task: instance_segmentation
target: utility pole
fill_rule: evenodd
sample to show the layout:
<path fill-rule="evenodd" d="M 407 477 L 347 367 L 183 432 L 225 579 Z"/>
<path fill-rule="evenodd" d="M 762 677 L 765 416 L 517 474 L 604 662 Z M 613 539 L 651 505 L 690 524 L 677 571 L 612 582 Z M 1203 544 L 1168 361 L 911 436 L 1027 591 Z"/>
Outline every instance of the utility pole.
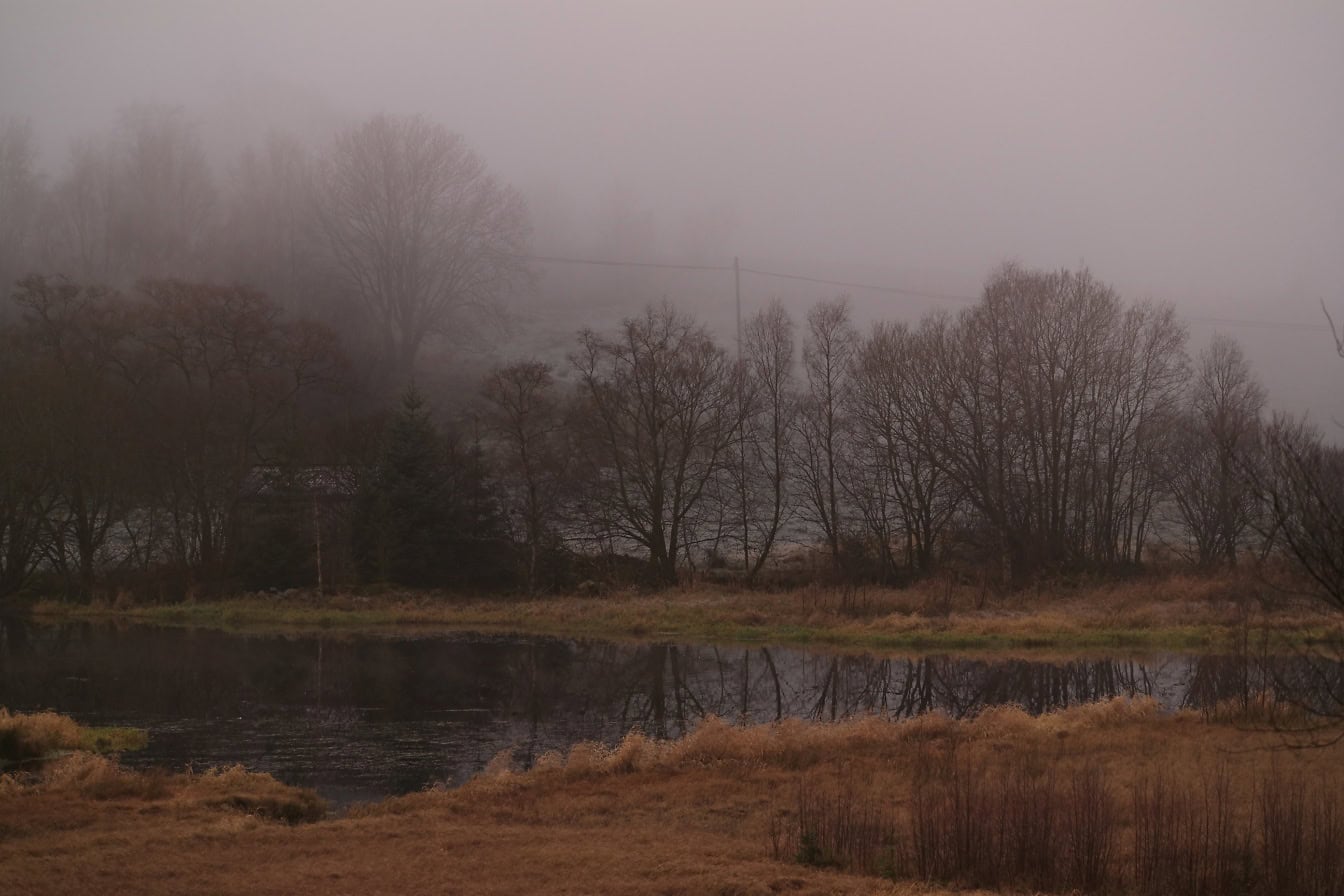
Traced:
<path fill-rule="evenodd" d="M 322 557 L 321 522 L 317 490 L 319 486 L 316 480 L 312 486 L 312 507 L 313 529 L 316 552 L 317 589 L 319 596 L 324 594 L 323 564 Z"/>
<path fill-rule="evenodd" d="M 742 317 L 739 258 L 735 256 L 733 262 L 736 322 L 738 410 L 739 484 L 740 508 L 742 519 L 742 529 L 743 573 L 744 577 L 750 573 L 750 535 L 748 519 L 748 512 L 746 446 L 746 415 L 744 406 L 746 368 L 743 360 Z"/>
<path fill-rule="evenodd" d="M 735 255 L 733 263 L 735 294 L 737 359 L 740 364 L 742 360 L 742 317 L 741 300 L 739 259 Z"/>

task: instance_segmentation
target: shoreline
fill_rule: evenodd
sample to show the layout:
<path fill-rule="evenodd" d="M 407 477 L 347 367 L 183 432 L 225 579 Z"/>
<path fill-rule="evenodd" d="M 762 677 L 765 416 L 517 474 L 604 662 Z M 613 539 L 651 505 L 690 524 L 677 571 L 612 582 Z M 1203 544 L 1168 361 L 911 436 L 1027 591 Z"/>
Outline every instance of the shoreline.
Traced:
<path fill-rule="evenodd" d="M 1241 649 L 1292 651 L 1339 636 L 1341 621 L 1308 599 L 1267 595 L 1262 587 L 1241 579 L 1180 576 L 1020 594 L 989 600 L 971 588 L 865 589 L 856 593 L 818 587 L 778 593 L 706 588 L 673 590 L 651 594 L 624 592 L 607 596 L 481 597 L 408 591 L 322 595 L 306 592 L 141 606 L 82 605 L 42 599 L 22 614 L 36 623 L 124 622 L 254 633 L 430 634 L 464 632 L 623 640 L 775 645 L 840 651 L 977 653 L 1014 651 L 1023 653 L 1147 651 L 1214 652 Z"/>

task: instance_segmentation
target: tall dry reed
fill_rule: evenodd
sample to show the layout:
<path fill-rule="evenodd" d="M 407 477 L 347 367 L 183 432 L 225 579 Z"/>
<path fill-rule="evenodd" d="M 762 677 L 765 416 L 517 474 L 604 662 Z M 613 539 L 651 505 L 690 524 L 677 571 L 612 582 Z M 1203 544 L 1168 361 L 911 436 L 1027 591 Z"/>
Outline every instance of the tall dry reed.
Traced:
<path fill-rule="evenodd" d="M 1344 894 L 1344 796 L 1337 787 L 1311 786 L 1303 777 L 1275 769 L 1262 773 L 1251 785 L 1238 787 L 1226 765 L 1189 780 L 1161 774 L 1130 784 L 1128 801 L 1117 797 L 1118 787 L 1099 766 L 1040 767 L 1021 758 L 1008 762 L 960 757 L 954 750 L 914 770 L 907 794 L 867 794 L 848 783 L 827 785 L 801 778 L 793 813 L 777 814 L 770 831 L 775 856 L 862 873 L 967 887 L 1062 893 L 1128 892 L 1148 896 L 1333 896 Z"/>

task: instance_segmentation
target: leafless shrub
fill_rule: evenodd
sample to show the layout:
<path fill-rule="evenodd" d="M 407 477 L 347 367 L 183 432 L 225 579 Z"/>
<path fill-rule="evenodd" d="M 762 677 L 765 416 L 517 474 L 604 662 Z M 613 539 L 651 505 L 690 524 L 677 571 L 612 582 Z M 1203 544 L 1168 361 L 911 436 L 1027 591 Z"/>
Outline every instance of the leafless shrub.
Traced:
<path fill-rule="evenodd" d="M 798 781 L 795 825 L 787 831 L 777 814 L 772 821 L 772 846 L 776 859 L 792 858 L 803 864 L 820 867 L 832 867 L 869 874 L 892 875 L 896 866 L 896 828 L 893 814 L 878 801 L 863 795 L 853 779 L 846 779 L 837 785 L 823 785 L 806 777 Z"/>
<path fill-rule="evenodd" d="M 1072 893 L 1121 892 L 1170 896 L 1290 896 L 1322 896 L 1344 892 L 1344 807 L 1339 792 L 1312 786 L 1301 776 L 1273 770 L 1254 782 L 1239 782 L 1225 764 L 1200 777 L 1184 781 L 1164 774 L 1143 777 L 1130 785 L 1129 819 L 1123 818 L 1124 801 L 1115 798 L 1116 785 L 1095 765 L 1053 770 L 1027 756 L 1008 762 L 966 758 L 953 749 L 913 768 L 906 814 L 895 811 L 899 801 L 860 791 L 850 779 L 828 786 L 803 778 L 798 786 L 795 812 L 777 811 L 769 827 L 774 857 L 856 872 L 985 889 Z"/>
<path fill-rule="evenodd" d="M 1263 874 L 1263 892 L 1270 894 L 1299 894 L 1303 896 L 1323 896 L 1344 892 L 1344 818 L 1338 793 L 1308 788 L 1308 782 L 1301 778 L 1277 774 L 1268 778 L 1261 790 L 1259 805 L 1260 838 L 1257 859 Z"/>

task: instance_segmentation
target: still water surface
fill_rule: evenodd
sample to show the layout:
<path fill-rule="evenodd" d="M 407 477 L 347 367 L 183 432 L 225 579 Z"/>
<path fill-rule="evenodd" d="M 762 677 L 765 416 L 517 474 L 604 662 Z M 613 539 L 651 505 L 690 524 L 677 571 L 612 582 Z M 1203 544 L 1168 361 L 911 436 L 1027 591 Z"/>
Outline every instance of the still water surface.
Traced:
<path fill-rule="evenodd" d="M 552 638 L 464 634 L 417 637 L 256 635 L 142 626 L 40 625 L 0 617 L 0 705 L 23 712 L 50 707 L 89 725 L 128 725 L 149 729 L 150 747 L 123 759 L 132 766 L 203 767 L 241 763 L 344 804 L 423 789 L 436 782 L 460 784 L 506 748 L 525 766 L 547 750 L 564 750 L 581 739 L 614 743 L 633 727 L 660 737 L 679 736 L 710 713 L 734 721 L 763 722 L 786 717 L 836 719 L 866 712 L 902 717 L 937 709 L 961 718 L 992 704 L 1015 703 L 1034 713 L 1111 696 L 1155 696 L 1166 708 L 1201 708 L 1297 677 L 1285 658 L 1274 670 L 1231 656 L 1156 655 L 1138 659 L 1029 660 L 938 656 L 890 657 L 833 654 L 795 649 L 660 643 L 638 644 Z"/>

